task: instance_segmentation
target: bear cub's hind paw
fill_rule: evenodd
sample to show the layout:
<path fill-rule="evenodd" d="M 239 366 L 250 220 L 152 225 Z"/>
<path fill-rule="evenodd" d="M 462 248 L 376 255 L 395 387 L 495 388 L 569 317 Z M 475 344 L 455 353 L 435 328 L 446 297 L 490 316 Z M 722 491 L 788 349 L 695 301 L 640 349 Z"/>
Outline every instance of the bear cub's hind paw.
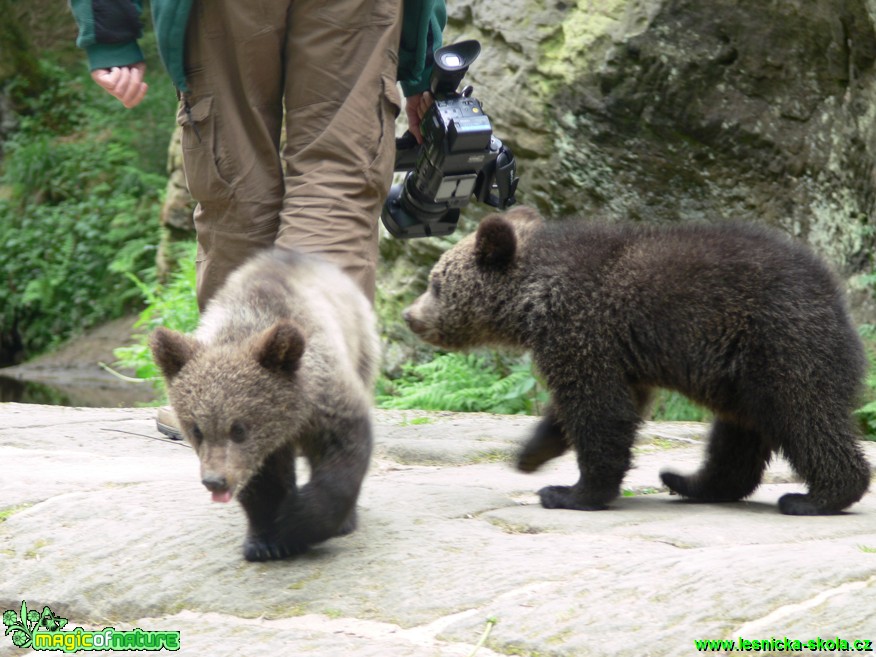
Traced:
<path fill-rule="evenodd" d="M 689 483 L 689 478 L 669 471 L 660 472 L 660 477 L 665 486 L 669 488 L 672 493 L 680 495 L 687 498 L 692 498 L 696 497 L 693 487 Z"/>
<path fill-rule="evenodd" d="M 660 473 L 661 480 L 672 492 L 681 496 L 688 502 L 701 503 L 728 503 L 737 502 L 746 497 L 750 491 L 745 491 L 727 484 L 708 479 L 699 474 L 685 476 L 669 471 L 664 471 Z"/>
<path fill-rule="evenodd" d="M 783 494 L 778 503 L 780 512 L 789 515 L 809 516 L 816 515 L 835 515 L 842 512 L 823 508 L 819 506 L 813 501 L 809 495 L 796 493 Z"/>
<path fill-rule="evenodd" d="M 548 509 L 565 509 L 591 511 L 605 510 L 609 507 L 606 503 L 596 502 L 584 502 L 580 501 L 575 493 L 574 487 L 568 486 L 549 486 L 543 488 L 538 491 L 542 506 Z"/>

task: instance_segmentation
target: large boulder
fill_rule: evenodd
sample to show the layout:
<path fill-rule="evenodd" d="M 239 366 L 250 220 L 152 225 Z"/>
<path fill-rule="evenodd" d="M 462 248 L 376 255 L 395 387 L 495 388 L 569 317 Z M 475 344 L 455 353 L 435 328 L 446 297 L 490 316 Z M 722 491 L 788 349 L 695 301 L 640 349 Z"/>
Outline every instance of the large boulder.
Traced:
<path fill-rule="evenodd" d="M 846 277 L 863 271 L 869 264 L 874 240 L 869 220 L 874 210 L 874 168 L 876 117 L 876 84 L 874 76 L 876 2 L 863 0 L 781 0 L 765 3 L 754 0 L 603 0 L 597 3 L 556 0 L 475 0 L 451 5 L 446 44 L 460 38 L 478 38 L 484 50 L 467 77 L 491 118 L 497 135 L 513 148 L 521 169 L 520 199 L 550 214 L 597 214 L 646 221 L 743 219 L 769 223 L 803 239 L 827 256 Z"/>

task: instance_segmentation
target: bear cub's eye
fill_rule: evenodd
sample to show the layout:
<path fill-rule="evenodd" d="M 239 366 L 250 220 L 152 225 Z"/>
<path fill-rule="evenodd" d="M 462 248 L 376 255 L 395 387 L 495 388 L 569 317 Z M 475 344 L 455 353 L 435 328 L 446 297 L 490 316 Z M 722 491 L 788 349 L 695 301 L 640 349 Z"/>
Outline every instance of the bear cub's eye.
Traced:
<path fill-rule="evenodd" d="M 191 432 L 192 436 L 195 441 L 199 442 L 203 440 L 203 434 L 200 428 L 196 423 L 192 427 Z"/>
<path fill-rule="evenodd" d="M 247 435 L 246 428 L 240 421 L 236 421 L 232 423 L 230 430 L 230 437 L 233 442 L 240 443 L 246 439 Z"/>
<path fill-rule="evenodd" d="M 439 298 L 441 289 L 441 282 L 434 278 L 431 282 L 431 290 L 434 297 Z"/>

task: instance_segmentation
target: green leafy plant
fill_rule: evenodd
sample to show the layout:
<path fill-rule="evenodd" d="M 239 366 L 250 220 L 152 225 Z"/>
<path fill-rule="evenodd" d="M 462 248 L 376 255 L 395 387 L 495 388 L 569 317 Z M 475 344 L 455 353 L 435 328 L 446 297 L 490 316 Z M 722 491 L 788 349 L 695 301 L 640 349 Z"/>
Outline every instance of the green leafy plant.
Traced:
<path fill-rule="evenodd" d="M 115 349 L 116 366 L 133 370 L 138 378 L 150 380 L 159 392 L 164 392 L 164 383 L 159 371 L 153 360 L 148 345 L 149 334 L 159 326 L 186 333 L 193 331 L 197 325 L 199 315 L 195 293 L 196 285 L 195 242 L 187 242 L 173 245 L 182 252 L 174 256 L 180 267 L 164 286 L 153 280 L 148 283 L 130 275 L 146 304 L 134 326 L 144 331 L 135 335 L 135 344 Z"/>
<path fill-rule="evenodd" d="M 492 352 L 474 352 L 469 354 L 453 353 L 440 353 L 430 362 L 405 366 L 401 377 L 394 380 L 383 378 L 378 385 L 377 403 L 380 407 L 390 409 L 412 409 L 499 413 L 504 414 L 536 414 L 547 398 L 532 369 L 529 357 L 510 360 Z"/>
<path fill-rule="evenodd" d="M 876 400 L 868 402 L 854 411 L 861 424 L 866 436 L 870 440 L 876 440 Z M 876 387 L 876 378 L 869 374 L 867 383 L 870 388 Z"/>
<path fill-rule="evenodd" d="M 155 250 L 159 240 L 159 211 L 167 177 L 155 161 L 145 162 L 137 146 L 145 127 L 151 139 L 161 141 L 164 154 L 173 125 L 172 100 L 152 99 L 152 103 L 166 105 L 166 128 L 160 130 L 142 124 L 142 114 L 130 114 L 77 68 L 75 75 L 43 62 L 48 83 L 42 95 L 27 98 L 14 133 L 5 141 L 0 182 L 0 243 L 6 256 L 0 263 L 0 350 L 30 357 L 52 347 L 83 330 L 129 311 L 139 303 L 139 291 L 127 273 L 145 280 L 154 275 Z M 107 125 L 126 126 L 108 131 Z"/>
<path fill-rule="evenodd" d="M 494 626 L 498 623 L 498 619 L 495 617 L 489 617 L 486 621 L 486 626 L 478 642 L 470 653 L 468 657 L 474 657 L 479 650 L 486 645 L 487 641 Z"/>
<path fill-rule="evenodd" d="M 656 421 L 679 421 L 702 422 L 709 421 L 712 416 L 710 412 L 679 393 L 672 391 L 661 389 L 656 392 L 651 408 L 652 419 Z"/>
<path fill-rule="evenodd" d="M 876 440 L 876 326 L 867 324 L 859 327 L 859 331 L 864 341 L 868 358 L 869 367 L 867 376 L 865 380 L 864 401 L 861 407 L 855 410 L 855 414 L 867 440 Z"/>

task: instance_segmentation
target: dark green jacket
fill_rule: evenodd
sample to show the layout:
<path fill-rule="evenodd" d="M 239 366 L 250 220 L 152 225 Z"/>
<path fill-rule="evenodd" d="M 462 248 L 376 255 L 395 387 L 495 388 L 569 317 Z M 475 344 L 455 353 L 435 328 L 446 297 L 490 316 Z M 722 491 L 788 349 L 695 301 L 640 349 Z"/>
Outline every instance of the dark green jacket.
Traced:
<path fill-rule="evenodd" d="M 134 64 L 145 59 L 136 40 L 143 34 L 141 22 L 142 0 L 68 0 L 79 27 L 78 46 L 86 50 L 91 70 Z M 446 23 L 445 0 L 404 0 L 403 26 L 399 52 L 398 77 L 405 95 L 409 96 L 428 89 L 432 52 L 441 46 L 443 29 Z M 187 91 L 184 64 L 184 47 L 186 27 L 192 0 L 151 0 L 152 14 L 160 55 L 175 86 L 181 91 Z"/>

